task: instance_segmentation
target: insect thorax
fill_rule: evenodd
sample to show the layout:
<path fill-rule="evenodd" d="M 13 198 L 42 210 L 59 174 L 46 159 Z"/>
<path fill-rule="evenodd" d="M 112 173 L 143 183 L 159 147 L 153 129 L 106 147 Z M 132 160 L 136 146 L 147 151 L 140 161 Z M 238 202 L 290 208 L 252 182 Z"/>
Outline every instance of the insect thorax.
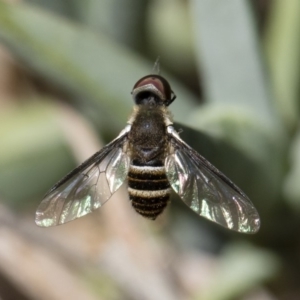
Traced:
<path fill-rule="evenodd" d="M 145 165 L 161 165 L 165 157 L 165 151 L 167 146 L 166 133 L 166 127 L 165 120 L 164 109 L 159 107 L 142 107 L 135 113 L 132 125 L 131 130 L 128 137 L 129 141 L 129 145 L 131 152 L 131 158 L 136 164 Z"/>

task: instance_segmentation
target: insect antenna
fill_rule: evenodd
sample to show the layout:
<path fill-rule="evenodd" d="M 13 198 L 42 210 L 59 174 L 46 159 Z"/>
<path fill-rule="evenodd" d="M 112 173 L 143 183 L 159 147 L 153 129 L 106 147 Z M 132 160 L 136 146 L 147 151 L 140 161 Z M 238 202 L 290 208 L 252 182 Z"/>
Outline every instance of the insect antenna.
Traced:
<path fill-rule="evenodd" d="M 160 56 L 158 56 L 154 64 L 152 71 L 153 74 L 160 75 Z"/>

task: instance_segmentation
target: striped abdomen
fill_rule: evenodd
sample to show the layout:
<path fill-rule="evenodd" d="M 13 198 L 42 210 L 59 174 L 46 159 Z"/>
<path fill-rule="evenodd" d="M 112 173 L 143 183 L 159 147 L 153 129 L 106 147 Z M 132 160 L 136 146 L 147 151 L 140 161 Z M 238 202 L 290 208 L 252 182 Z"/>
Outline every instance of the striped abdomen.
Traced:
<path fill-rule="evenodd" d="M 168 181 L 166 175 L 164 166 L 138 166 L 131 163 L 128 176 L 128 187 L 129 197 L 136 212 L 145 217 L 155 220 L 159 214 L 161 214 L 168 203 L 170 197 L 170 193 L 171 189 Z"/>

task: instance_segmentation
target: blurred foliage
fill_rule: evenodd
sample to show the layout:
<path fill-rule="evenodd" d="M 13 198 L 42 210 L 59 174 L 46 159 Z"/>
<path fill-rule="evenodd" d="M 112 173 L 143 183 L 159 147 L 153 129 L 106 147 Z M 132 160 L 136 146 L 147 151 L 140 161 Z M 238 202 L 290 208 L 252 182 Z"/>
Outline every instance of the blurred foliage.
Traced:
<path fill-rule="evenodd" d="M 270 77 L 273 89 L 274 96 L 274 103 L 283 121 L 289 130 L 294 130 L 298 123 L 299 113 L 299 90 L 298 85 L 300 76 L 299 71 L 300 55 L 299 51 L 300 39 L 300 23 L 299 19 L 300 3 L 296 0 L 289 1 L 286 3 L 276 0 L 271 9 L 271 13 L 268 27 L 266 31 L 265 46 L 270 68 Z"/>
<path fill-rule="evenodd" d="M 236 244 L 232 243 L 224 252 L 224 254 L 221 260 L 221 266 L 216 275 L 215 281 L 212 284 L 205 292 L 205 294 L 194 299 L 214 300 L 232 299 L 238 295 L 241 295 L 250 288 L 256 286 L 262 281 L 271 277 L 271 279 L 278 269 L 277 259 L 267 252 L 256 249 L 253 251 L 249 245 Z"/>
<path fill-rule="evenodd" d="M 71 299 L 80 299 L 81 294 L 87 299 L 201 299 L 205 300 L 246 299 L 299 299 L 300 269 L 300 210 L 299 99 L 300 53 L 299 49 L 300 9 L 299 1 L 181 0 L 102 0 L 38 0 L 8 1 L 0 0 L 0 120 L 0 195 L 3 208 L 0 214 L 0 238 L 4 241 L 0 247 L 0 298 L 6 299 L 1 288 L 4 278 L 27 299 L 66 299 L 70 286 L 77 286 Z M 118 212 L 110 210 L 112 221 L 103 214 L 101 221 L 87 217 L 62 227 L 41 231 L 32 225 L 34 208 L 52 184 L 85 158 L 76 152 L 91 153 L 93 137 L 109 141 L 124 127 L 132 106 L 130 91 L 139 78 L 151 72 L 153 63 L 160 56 L 162 73 L 170 82 L 177 98 L 171 109 L 184 139 L 226 174 L 248 194 L 260 213 L 263 227 L 256 236 L 245 236 L 227 231 L 197 217 L 175 200 L 165 215 L 153 225 L 134 217 L 119 218 Z M 57 295 L 51 291 L 60 280 L 59 273 L 64 279 L 64 293 Z M 44 285 L 44 297 L 34 287 L 39 277 Z M 33 254 L 27 263 L 22 260 L 23 251 Z M 110 208 L 110 201 L 100 212 Z M 44 268 L 53 270 L 48 275 Z M 115 199 L 121 209 L 125 208 Z"/>

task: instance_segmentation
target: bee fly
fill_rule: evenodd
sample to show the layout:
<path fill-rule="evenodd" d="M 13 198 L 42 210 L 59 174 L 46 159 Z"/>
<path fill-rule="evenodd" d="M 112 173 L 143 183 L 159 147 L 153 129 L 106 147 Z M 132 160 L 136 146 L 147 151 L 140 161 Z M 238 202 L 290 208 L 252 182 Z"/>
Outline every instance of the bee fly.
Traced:
<path fill-rule="evenodd" d="M 36 213 L 36 221 L 37 225 L 46 227 L 60 225 L 85 215 L 102 206 L 118 189 L 127 178 L 128 182 L 128 192 L 133 208 L 144 217 L 154 220 L 162 213 L 169 201 L 171 190 L 174 190 L 188 207 L 198 214 L 227 228 L 244 233 L 254 233 L 258 231 L 260 224 L 259 216 L 255 208 L 243 191 L 217 169 L 182 140 L 174 128 L 168 107 L 176 98 L 167 80 L 159 75 L 149 75 L 140 79 L 133 87 L 132 94 L 135 104 L 134 108 L 127 125 L 115 139 L 67 175 L 51 188 L 39 206 Z"/>

